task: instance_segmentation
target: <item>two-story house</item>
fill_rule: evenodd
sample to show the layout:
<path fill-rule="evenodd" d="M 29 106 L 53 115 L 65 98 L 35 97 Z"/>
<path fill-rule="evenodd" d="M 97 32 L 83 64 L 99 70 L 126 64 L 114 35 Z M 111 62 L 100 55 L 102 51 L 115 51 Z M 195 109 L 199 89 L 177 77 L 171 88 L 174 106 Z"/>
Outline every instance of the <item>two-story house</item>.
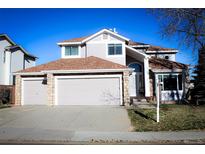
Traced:
<path fill-rule="evenodd" d="M 5 34 L 0 34 L 0 85 L 10 85 L 14 84 L 14 81 L 13 72 L 16 72 L 20 70 L 35 66 L 35 63 L 36 57 L 30 54 L 23 48 L 15 43 Z"/>
<path fill-rule="evenodd" d="M 33 105 L 37 104 L 46 105 L 129 105 L 131 98 L 135 98 L 142 97 L 152 99 L 156 97 L 157 88 L 157 84 L 160 80 L 161 90 L 160 91 L 162 101 L 167 101 L 181 99 L 184 91 L 185 91 L 185 81 L 187 65 L 179 63 L 175 61 L 175 55 L 178 51 L 174 49 L 164 48 L 142 43 L 135 42 L 111 30 L 103 29 L 94 34 L 86 37 L 70 39 L 57 43 L 61 49 L 61 59 L 20 71 L 16 73 L 16 105 Z"/>

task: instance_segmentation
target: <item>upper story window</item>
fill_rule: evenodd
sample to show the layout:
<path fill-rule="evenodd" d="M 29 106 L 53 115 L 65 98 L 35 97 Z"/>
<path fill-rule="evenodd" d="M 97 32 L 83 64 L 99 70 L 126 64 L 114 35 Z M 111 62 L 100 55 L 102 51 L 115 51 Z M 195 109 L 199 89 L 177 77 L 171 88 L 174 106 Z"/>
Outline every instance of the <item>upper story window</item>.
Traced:
<path fill-rule="evenodd" d="M 108 44 L 108 55 L 122 55 L 122 44 Z"/>
<path fill-rule="evenodd" d="M 66 46 L 65 49 L 65 56 L 78 56 L 79 54 L 79 50 L 78 46 Z"/>

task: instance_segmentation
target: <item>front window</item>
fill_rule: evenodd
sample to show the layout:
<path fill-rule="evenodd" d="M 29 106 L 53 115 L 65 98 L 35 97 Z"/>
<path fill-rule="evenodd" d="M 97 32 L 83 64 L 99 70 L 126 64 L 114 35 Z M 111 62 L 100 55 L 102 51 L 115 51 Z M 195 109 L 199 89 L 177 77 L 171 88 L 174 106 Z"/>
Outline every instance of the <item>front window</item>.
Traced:
<path fill-rule="evenodd" d="M 108 44 L 108 55 L 122 55 L 122 44 Z"/>
<path fill-rule="evenodd" d="M 142 72 L 142 66 L 140 64 L 136 63 L 132 63 L 128 65 L 129 68 L 133 68 L 134 70 L 134 72 Z"/>
<path fill-rule="evenodd" d="M 66 46 L 65 49 L 65 56 L 78 56 L 79 55 L 78 46 Z"/>
<path fill-rule="evenodd" d="M 164 90 L 177 90 L 177 76 L 175 75 L 165 75 L 163 76 Z"/>
<path fill-rule="evenodd" d="M 163 74 L 165 75 L 158 75 L 158 80 L 162 83 L 161 88 L 162 91 L 177 90 L 182 90 L 182 75 L 173 75 L 171 74 L 167 75 Z"/>

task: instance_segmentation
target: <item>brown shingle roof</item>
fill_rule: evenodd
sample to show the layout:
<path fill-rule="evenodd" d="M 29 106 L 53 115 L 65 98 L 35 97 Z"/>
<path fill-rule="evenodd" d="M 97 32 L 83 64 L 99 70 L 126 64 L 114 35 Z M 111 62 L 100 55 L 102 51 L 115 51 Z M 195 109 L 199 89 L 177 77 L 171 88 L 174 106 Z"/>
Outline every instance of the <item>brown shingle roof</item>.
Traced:
<path fill-rule="evenodd" d="M 18 71 L 19 73 L 30 72 L 38 72 L 52 70 L 78 70 L 95 69 L 120 69 L 127 68 L 126 66 L 122 65 L 112 62 L 99 58 L 92 56 L 85 58 L 63 59 L 61 59 L 44 64 L 34 67 L 28 68 L 24 70 Z"/>
<path fill-rule="evenodd" d="M 138 42 L 137 42 L 130 40 L 128 43 L 129 46 L 142 45 L 149 45 L 144 43 Z"/>
<path fill-rule="evenodd" d="M 72 39 L 61 41 L 61 43 L 70 42 L 80 42 L 89 37 L 90 36 L 86 36 L 84 37 L 74 38 Z"/>
<path fill-rule="evenodd" d="M 153 57 L 149 59 L 149 65 L 151 69 L 180 69 L 187 68 L 188 66 L 188 65 L 172 61 L 160 58 Z"/>
<path fill-rule="evenodd" d="M 158 46 L 156 46 L 150 45 L 152 46 L 148 47 L 147 51 L 166 51 L 175 50 L 177 49 L 170 48 L 166 48 Z"/>
<path fill-rule="evenodd" d="M 177 50 L 172 48 L 167 48 L 153 45 L 149 44 L 141 43 L 142 42 L 137 42 L 130 40 L 128 43 L 129 46 L 146 45 L 149 45 L 151 47 L 145 47 L 146 49 L 146 51 L 166 51 Z"/>

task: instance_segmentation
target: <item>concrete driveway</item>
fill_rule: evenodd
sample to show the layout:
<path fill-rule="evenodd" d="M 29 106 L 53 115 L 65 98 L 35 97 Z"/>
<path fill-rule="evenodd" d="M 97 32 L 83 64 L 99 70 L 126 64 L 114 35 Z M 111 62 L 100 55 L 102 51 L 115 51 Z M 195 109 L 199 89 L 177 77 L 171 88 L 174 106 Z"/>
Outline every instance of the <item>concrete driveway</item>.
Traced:
<path fill-rule="evenodd" d="M 112 131 L 119 132 L 128 132 L 131 126 L 130 122 L 128 118 L 127 111 L 123 107 L 113 106 L 56 106 L 52 107 L 46 106 L 23 106 L 21 107 L 14 107 L 10 108 L 0 109 L 0 139 L 12 139 L 16 137 L 20 138 L 19 137 L 27 135 L 33 136 L 38 135 L 40 136 L 45 135 L 49 136 L 49 133 L 53 135 L 56 134 L 56 136 L 63 135 L 67 132 L 91 131 L 98 132 L 108 132 Z"/>

